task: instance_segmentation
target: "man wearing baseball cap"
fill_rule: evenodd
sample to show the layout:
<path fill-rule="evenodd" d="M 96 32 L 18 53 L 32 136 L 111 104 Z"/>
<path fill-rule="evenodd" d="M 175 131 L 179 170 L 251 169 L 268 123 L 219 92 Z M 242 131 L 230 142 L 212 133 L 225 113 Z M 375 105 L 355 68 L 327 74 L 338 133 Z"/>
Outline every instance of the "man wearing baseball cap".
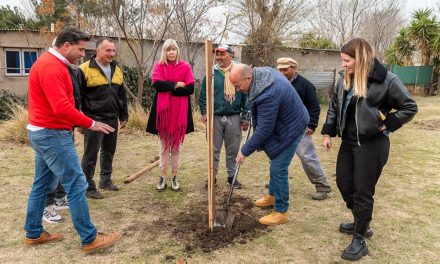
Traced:
<path fill-rule="evenodd" d="M 297 92 L 306 108 L 309 114 L 310 120 L 305 135 L 297 147 L 296 152 L 301 161 L 303 168 L 311 183 L 315 185 L 316 191 L 312 196 L 312 199 L 317 200 L 323 200 L 327 198 L 327 194 L 331 191 L 331 187 L 324 173 L 320 162 L 316 154 L 316 152 L 312 137 L 318 124 L 320 112 L 320 106 L 317 98 L 315 86 L 312 83 L 297 72 L 298 63 L 294 59 L 285 57 L 277 59 L 277 68 L 291 83 Z"/>
<path fill-rule="evenodd" d="M 232 48 L 228 45 L 221 45 L 214 49 L 216 63 L 214 66 L 214 174 L 217 178 L 218 167 L 221 149 L 224 141 L 226 154 L 227 183 L 231 185 L 235 170 L 235 159 L 239 150 L 242 137 L 242 131 L 247 131 L 248 125 L 246 120 L 247 108 L 247 95 L 236 91 L 229 79 L 229 74 L 234 63 L 233 58 L 233 53 Z M 206 76 L 202 83 L 201 93 L 199 99 L 201 113 L 204 121 L 206 121 Z M 235 181 L 234 188 L 238 189 L 242 188 L 241 182 Z M 207 181 L 205 186 L 207 189 Z"/>

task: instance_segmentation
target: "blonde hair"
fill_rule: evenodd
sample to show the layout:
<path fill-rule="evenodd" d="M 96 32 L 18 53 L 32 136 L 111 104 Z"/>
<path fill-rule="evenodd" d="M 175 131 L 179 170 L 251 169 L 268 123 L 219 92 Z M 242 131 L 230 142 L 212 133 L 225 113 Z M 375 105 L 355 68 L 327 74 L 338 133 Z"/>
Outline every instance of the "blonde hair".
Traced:
<path fill-rule="evenodd" d="M 355 74 L 351 75 L 345 72 L 344 77 L 344 89 L 349 90 L 352 83 L 354 90 L 354 95 L 358 97 L 366 97 L 367 91 L 367 87 L 368 77 L 371 70 L 374 64 L 374 58 L 375 54 L 374 50 L 371 46 L 365 39 L 359 38 L 354 38 L 348 42 L 341 48 L 341 52 L 353 58 L 354 60 L 354 73 Z"/>
<path fill-rule="evenodd" d="M 160 64 L 166 64 L 168 63 L 167 58 L 167 54 L 166 56 L 167 51 L 171 48 L 175 48 L 177 50 L 176 61 L 176 65 L 180 60 L 180 49 L 177 43 L 174 39 L 168 39 L 163 43 L 162 50 L 160 60 L 159 59 Z"/>

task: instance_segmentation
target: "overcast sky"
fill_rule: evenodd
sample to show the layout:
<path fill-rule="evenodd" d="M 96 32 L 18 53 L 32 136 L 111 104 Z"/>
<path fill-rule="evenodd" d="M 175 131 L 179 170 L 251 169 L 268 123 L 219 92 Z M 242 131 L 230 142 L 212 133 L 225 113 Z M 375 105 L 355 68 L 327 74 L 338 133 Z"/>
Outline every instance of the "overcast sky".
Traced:
<path fill-rule="evenodd" d="M 429 7 L 433 8 L 436 1 L 437 0 L 407 0 L 406 3 L 407 11 L 410 12 L 414 10 L 420 8 Z M 26 0 L 0 0 L 0 4 L 1 6 L 6 5 L 23 7 L 28 1 Z"/>
<path fill-rule="evenodd" d="M 414 10 L 422 8 L 434 8 L 434 9 L 439 6 L 436 4 L 439 0 L 406 0 L 406 8 L 405 17 L 409 20 L 411 16 L 411 14 Z M 32 12 L 31 3 L 30 5 L 29 0 L 0 0 L 0 6 L 8 5 L 13 6 L 17 6 L 24 11 L 25 14 L 28 14 Z M 230 37 L 229 41 L 233 42 L 237 42 L 240 38 L 241 37 L 235 36 L 233 35 L 235 34 L 230 34 L 229 38 Z"/>

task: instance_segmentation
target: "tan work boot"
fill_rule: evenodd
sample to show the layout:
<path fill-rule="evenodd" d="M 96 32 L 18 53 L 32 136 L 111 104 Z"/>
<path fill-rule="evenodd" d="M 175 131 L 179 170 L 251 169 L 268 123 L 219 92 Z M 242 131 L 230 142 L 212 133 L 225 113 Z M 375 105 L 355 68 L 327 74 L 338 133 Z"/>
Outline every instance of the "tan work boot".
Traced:
<path fill-rule="evenodd" d="M 103 233 L 98 233 L 95 239 L 92 243 L 83 246 L 82 249 L 84 253 L 89 254 L 94 252 L 97 250 L 106 248 L 112 245 L 118 241 L 121 237 L 121 233 L 117 232 L 112 232 L 107 235 Z"/>
<path fill-rule="evenodd" d="M 260 218 L 259 221 L 261 224 L 266 225 L 275 225 L 282 224 L 288 222 L 288 213 L 286 212 L 282 213 L 278 212 L 275 211 L 268 215 Z"/>
<path fill-rule="evenodd" d="M 262 198 L 258 199 L 255 203 L 256 206 L 263 207 L 273 206 L 275 203 L 275 197 L 268 194 L 265 194 Z"/>
<path fill-rule="evenodd" d="M 55 242 L 60 241 L 64 239 L 64 235 L 60 234 L 51 234 L 46 231 L 43 231 L 39 237 L 34 239 L 26 238 L 24 240 L 24 244 L 27 246 L 32 246 L 47 243 Z"/>

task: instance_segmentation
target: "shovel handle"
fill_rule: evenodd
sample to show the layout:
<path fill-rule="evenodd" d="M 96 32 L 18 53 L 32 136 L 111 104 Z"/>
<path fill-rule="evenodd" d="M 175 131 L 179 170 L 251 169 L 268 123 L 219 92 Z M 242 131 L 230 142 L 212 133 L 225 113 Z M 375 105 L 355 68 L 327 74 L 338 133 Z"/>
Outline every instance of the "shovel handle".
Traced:
<path fill-rule="evenodd" d="M 229 207 L 235 184 L 240 167 L 240 164 L 236 164 L 235 167 L 235 171 L 234 176 L 232 180 L 231 186 L 228 197 L 226 203 L 226 207 Z M 249 123 L 249 127 L 247 131 L 244 144 L 248 141 L 250 135 L 250 131 L 252 127 L 252 124 L 250 116 L 250 111 L 248 111 L 247 116 L 248 121 Z"/>
<path fill-rule="evenodd" d="M 240 168 L 240 164 L 236 164 L 235 169 L 235 171 L 234 176 L 232 181 L 231 186 L 228 197 L 226 203 L 226 207 L 229 207 L 230 203 L 234 188 L 237 176 Z"/>

